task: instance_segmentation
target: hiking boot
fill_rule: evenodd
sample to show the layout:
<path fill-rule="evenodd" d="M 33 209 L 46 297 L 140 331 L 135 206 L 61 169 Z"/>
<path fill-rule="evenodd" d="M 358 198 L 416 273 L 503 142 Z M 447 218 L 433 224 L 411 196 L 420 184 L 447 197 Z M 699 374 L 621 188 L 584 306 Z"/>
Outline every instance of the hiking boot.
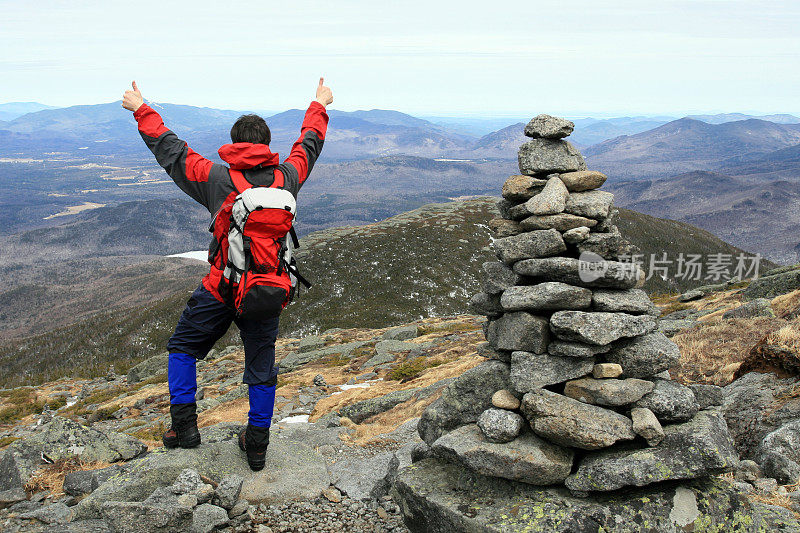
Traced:
<path fill-rule="evenodd" d="M 174 404 L 170 405 L 171 423 L 170 429 L 162 435 L 162 442 L 166 448 L 194 448 L 201 444 L 201 437 L 197 426 L 196 403 L 190 403 L 188 404 Z"/>
<path fill-rule="evenodd" d="M 269 428 L 264 428 L 248 424 L 247 428 L 239 433 L 238 440 L 239 448 L 247 453 L 248 464 L 251 470 L 255 471 L 259 471 L 264 468 L 266 451 L 269 443 Z"/>

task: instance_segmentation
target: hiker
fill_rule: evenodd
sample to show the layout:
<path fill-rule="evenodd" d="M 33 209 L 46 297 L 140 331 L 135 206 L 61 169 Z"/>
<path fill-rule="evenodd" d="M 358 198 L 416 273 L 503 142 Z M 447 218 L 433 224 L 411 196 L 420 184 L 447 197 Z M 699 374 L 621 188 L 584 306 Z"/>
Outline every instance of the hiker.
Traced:
<path fill-rule="evenodd" d="M 217 151 L 228 166 L 217 164 L 197 154 L 165 126 L 160 115 L 145 103 L 135 81 L 124 94 L 122 106 L 132 112 L 143 140 L 179 188 L 205 207 L 214 215 L 210 229 L 214 234 L 209 251 L 210 270 L 190 298 L 167 345 L 171 426 L 161 439 L 167 448 L 193 448 L 201 443 L 196 414 L 196 362 L 204 357 L 235 321 L 240 330 L 245 352 L 243 383 L 248 385 L 250 407 L 247 428 L 238 435 L 238 445 L 246 454 L 250 469 L 257 471 L 264 467 L 279 367 L 275 362 L 275 345 L 281 311 L 293 296 L 298 279 L 304 281 L 297 271 L 290 252 L 297 244 L 292 226 L 298 192 L 310 173 L 322 149 L 328 122 L 326 108 L 333 100 L 331 91 L 320 77 L 315 99 L 305 113 L 300 136 L 283 162 L 270 150 L 271 132 L 263 118 L 253 114 L 242 115 L 230 130 L 232 144 L 226 144 Z"/>

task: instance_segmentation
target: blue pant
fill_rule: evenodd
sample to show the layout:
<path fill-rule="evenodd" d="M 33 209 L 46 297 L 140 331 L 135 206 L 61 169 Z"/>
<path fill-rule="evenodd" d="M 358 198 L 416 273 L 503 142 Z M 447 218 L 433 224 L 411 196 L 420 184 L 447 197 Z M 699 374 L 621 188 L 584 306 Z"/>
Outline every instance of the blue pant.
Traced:
<path fill-rule="evenodd" d="M 274 404 L 274 395 L 279 366 L 275 363 L 275 343 L 278 332 L 279 321 L 278 317 L 262 320 L 236 318 L 233 310 L 218 300 L 201 284 L 192 294 L 167 345 L 170 354 L 168 376 L 172 404 L 195 402 L 196 386 L 195 361 L 204 358 L 213 346 L 227 331 L 234 321 L 239 328 L 245 351 L 245 365 L 243 382 L 249 386 L 250 406 L 249 420 L 251 424 L 269 428 Z"/>

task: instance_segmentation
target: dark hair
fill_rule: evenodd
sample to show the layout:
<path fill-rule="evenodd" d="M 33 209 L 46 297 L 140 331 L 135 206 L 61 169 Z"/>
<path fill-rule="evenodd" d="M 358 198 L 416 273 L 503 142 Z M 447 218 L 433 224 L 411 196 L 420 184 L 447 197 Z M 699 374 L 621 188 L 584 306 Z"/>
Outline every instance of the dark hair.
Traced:
<path fill-rule="evenodd" d="M 231 139 L 233 143 L 245 142 L 270 145 L 271 137 L 271 132 L 264 119 L 254 113 L 240 116 L 232 127 L 230 133 Z"/>

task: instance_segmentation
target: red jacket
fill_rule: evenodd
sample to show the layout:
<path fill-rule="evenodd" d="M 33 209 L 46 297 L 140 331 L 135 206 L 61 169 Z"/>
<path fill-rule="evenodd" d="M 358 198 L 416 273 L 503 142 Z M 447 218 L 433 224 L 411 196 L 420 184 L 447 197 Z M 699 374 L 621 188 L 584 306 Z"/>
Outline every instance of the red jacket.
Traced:
<path fill-rule="evenodd" d="M 296 197 L 302 185 L 310 173 L 322 149 L 327 128 L 328 116 L 323 106 L 314 100 L 310 105 L 305 115 L 299 139 L 295 142 L 288 157 L 280 164 L 278 154 L 271 152 L 269 146 L 263 144 L 243 143 L 226 144 L 219 149 L 219 155 L 230 167 L 212 162 L 196 153 L 170 130 L 166 128 L 160 115 L 145 103 L 134 114 L 141 136 L 160 164 L 180 188 L 214 214 L 227 202 L 232 202 L 238 194 L 230 175 L 230 169 L 241 170 L 247 181 L 256 186 L 270 186 L 276 179 Z M 209 273 L 203 279 L 203 284 L 219 301 L 224 301 L 217 290 L 222 276 L 222 270 L 213 264 Z"/>

